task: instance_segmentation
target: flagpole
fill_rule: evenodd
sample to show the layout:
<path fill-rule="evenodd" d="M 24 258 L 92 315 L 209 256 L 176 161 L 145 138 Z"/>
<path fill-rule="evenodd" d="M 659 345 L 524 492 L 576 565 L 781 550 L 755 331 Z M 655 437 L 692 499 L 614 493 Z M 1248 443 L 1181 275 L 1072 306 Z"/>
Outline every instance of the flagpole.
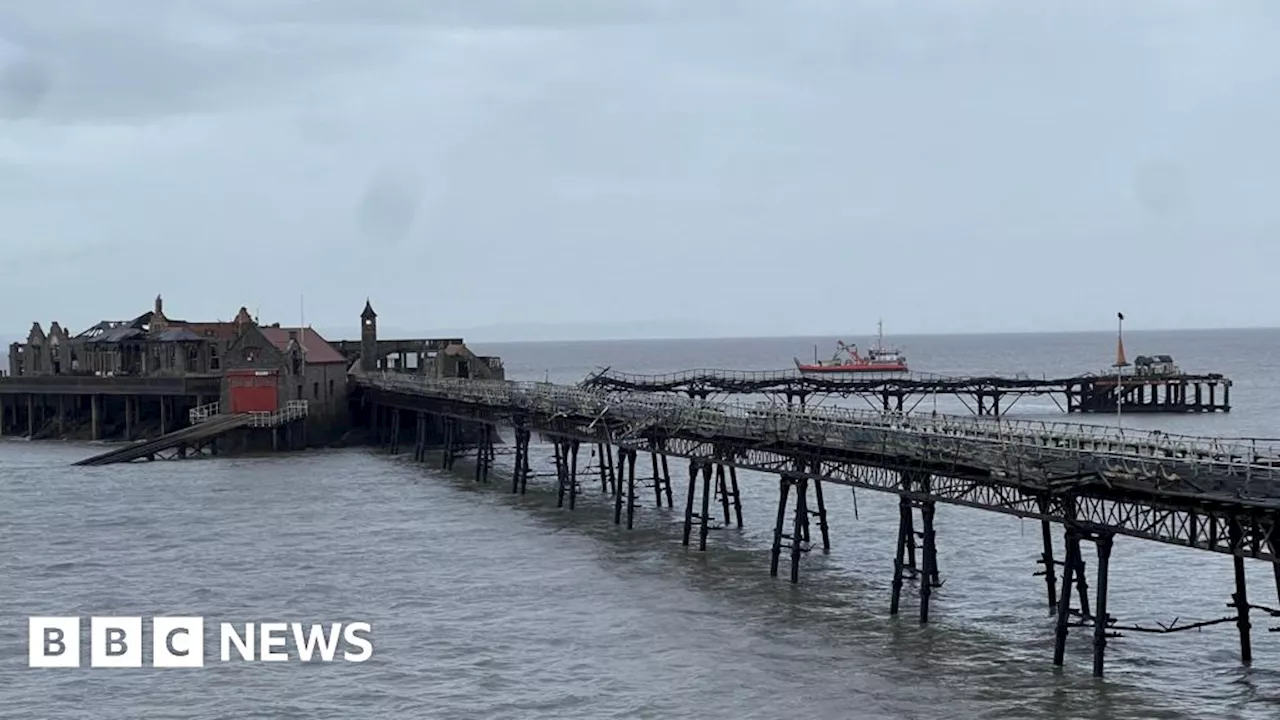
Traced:
<path fill-rule="evenodd" d="M 1117 427 L 1122 430 L 1123 380 L 1122 374 L 1124 366 L 1128 364 L 1124 354 L 1123 341 L 1123 336 L 1122 338 L 1124 317 L 1123 313 L 1117 313 L 1118 319 L 1117 350 L 1117 356 L 1115 364 L 1117 375 L 1116 395 L 1117 403 Z"/>

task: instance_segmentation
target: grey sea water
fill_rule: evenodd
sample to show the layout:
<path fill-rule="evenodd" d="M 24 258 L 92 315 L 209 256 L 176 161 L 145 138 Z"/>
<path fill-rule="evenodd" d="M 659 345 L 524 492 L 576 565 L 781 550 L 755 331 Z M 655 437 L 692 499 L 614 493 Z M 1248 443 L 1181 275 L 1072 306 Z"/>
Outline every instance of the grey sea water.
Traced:
<path fill-rule="evenodd" d="M 901 618 L 887 617 L 896 506 L 891 497 L 858 493 L 828 490 L 833 550 L 805 557 L 799 586 L 767 575 L 775 483 L 743 473 L 745 529 L 716 530 L 705 553 L 680 546 L 680 510 L 657 510 L 642 501 L 633 532 L 614 526 L 604 496 L 590 486 L 578 510 L 557 509 L 550 484 L 535 482 L 526 496 L 511 496 L 502 480 L 478 486 L 464 464 L 455 475 L 360 448 L 265 457 L 81 468 L 68 464 L 99 449 L 87 443 L 0 441 L 0 718 L 38 718 L 607 718 L 1274 718 L 1280 715 L 1280 638 L 1266 630 L 1280 623 L 1254 613 L 1255 665 L 1241 668 L 1234 624 L 1169 635 L 1128 634 L 1110 642 L 1107 679 L 1091 679 L 1089 633 L 1075 629 L 1062 672 L 1051 667 L 1053 629 L 1037 568 L 1039 525 L 961 508 L 941 506 L 936 517 L 943 588 L 935 593 L 930 626 L 918 625 L 914 596 L 907 596 Z M 28 669 L 27 615 L 201 615 L 209 621 L 371 622 L 375 655 L 366 663 L 214 663 L 191 669 Z M 1170 353 L 1188 370 L 1223 372 L 1235 380 L 1230 415 L 1124 417 L 1126 425 L 1205 434 L 1280 436 L 1272 409 L 1280 400 L 1280 331 L 1127 333 L 1129 354 Z M 505 358 L 511 378 L 575 381 L 599 365 L 644 373 L 694 367 L 776 369 L 831 345 L 829 338 L 478 345 Z M 1124 538 L 1116 542 L 1109 609 L 1124 624 L 1219 618 L 1232 591 L 1229 558 Z M 915 368 L 928 371 L 1069 374 L 1103 366 L 1113 359 L 1115 337 L 1101 334 L 899 338 Z M 1277 605 L 1270 566 L 1249 562 L 1253 602 Z M 1066 420 L 1050 400 L 1031 398 L 1013 408 L 1018 417 Z M 541 471 L 551 469 L 547 448 L 539 448 Z M 938 398 L 938 411 L 956 410 L 953 400 Z M 1072 419 L 1114 423 L 1114 416 Z M 511 457 L 499 456 L 501 479 Z"/>

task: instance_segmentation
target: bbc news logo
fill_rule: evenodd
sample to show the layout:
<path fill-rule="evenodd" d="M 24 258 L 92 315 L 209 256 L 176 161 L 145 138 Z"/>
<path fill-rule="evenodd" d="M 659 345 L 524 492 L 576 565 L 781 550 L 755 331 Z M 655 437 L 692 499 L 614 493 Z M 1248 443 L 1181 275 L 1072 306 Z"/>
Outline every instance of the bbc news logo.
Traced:
<path fill-rule="evenodd" d="M 234 654 L 242 661 L 277 662 L 332 662 L 339 658 L 347 662 L 364 662 L 372 656 L 371 625 L 365 622 L 316 624 L 266 622 L 242 624 L 222 623 L 218 626 L 220 662 L 231 662 Z M 90 668 L 132 668 L 143 667 L 143 617 L 91 617 L 89 625 Z M 150 622 L 151 666 L 167 668 L 205 666 L 205 622 L 203 617 L 184 617 L 153 617 Z M 80 649 L 81 621 L 80 617 L 29 617 L 29 667 L 56 668 L 80 667 L 82 660 Z"/>

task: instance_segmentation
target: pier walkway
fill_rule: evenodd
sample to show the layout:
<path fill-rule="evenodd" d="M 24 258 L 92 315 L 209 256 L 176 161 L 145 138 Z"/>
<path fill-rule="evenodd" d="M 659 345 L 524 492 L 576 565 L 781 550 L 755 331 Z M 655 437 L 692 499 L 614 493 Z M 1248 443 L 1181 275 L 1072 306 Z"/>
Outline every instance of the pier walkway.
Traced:
<path fill-rule="evenodd" d="M 307 417 L 308 401 L 289 401 L 285 407 L 273 412 L 255 412 L 228 414 L 220 413 L 220 403 L 214 402 L 191 409 L 189 415 L 191 425 L 152 439 L 134 442 L 76 462 L 74 466 L 97 466 L 142 460 L 153 460 L 164 457 L 167 452 L 174 458 L 184 458 L 191 454 L 199 454 L 207 450 L 216 455 L 216 440 L 240 428 L 277 428 Z"/>
<path fill-rule="evenodd" d="M 1061 665 L 1069 626 L 1094 628 L 1094 672 L 1101 675 L 1105 643 L 1119 628 L 1105 607 L 1112 537 L 1123 535 L 1231 555 L 1235 564 L 1234 615 L 1205 623 L 1235 622 L 1240 630 L 1242 660 L 1251 662 L 1249 610 L 1276 611 L 1248 602 L 1243 558 L 1276 561 L 1280 510 L 1280 444 L 1261 440 L 1208 438 L 1060 423 L 1018 422 L 967 416 L 938 416 L 761 404 L 717 403 L 678 395 L 532 383 L 434 379 L 384 373 L 353 378 L 375 428 L 395 451 L 405 433 L 405 418 L 416 419 L 415 458 L 423 460 L 433 421 L 440 427 L 448 467 L 458 439 L 469 426 L 477 441 L 477 479 L 487 478 L 494 456 L 489 439 L 498 425 L 513 427 L 516 441 L 512 491 L 523 491 L 528 478 L 528 436 L 533 430 L 554 441 L 559 503 L 578 494 L 577 457 L 581 442 L 599 446 L 601 490 L 613 493 L 616 523 L 625 503 L 628 528 L 636 508 L 636 457 L 640 453 L 652 454 L 654 496 L 659 507 L 673 505 L 668 457 L 689 460 L 689 479 L 685 505 L 684 543 L 697 526 L 700 549 L 705 549 L 713 499 L 722 506 L 726 527 L 733 516 L 742 525 L 737 469 L 778 475 L 779 500 L 770 571 L 775 575 L 783 549 L 791 551 L 791 581 L 796 582 L 801 556 L 812 548 L 811 532 L 820 533 L 823 549 L 831 547 L 822 489 L 826 483 L 890 492 L 899 495 L 900 511 L 891 614 L 897 614 L 904 580 L 919 577 L 921 622 L 927 622 L 931 595 L 940 585 L 933 520 L 936 503 L 962 505 L 1041 521 L 1047 598 L 1058 619 L 1054 661 Z M 1080 541 L 1094 542 L 1099 553 L 1091 611 Z M 1065 560 L 1055 560 L 1050 523 L 1064 526 Z"/>
<path fill-rule="evenodd" d="M 795 370 L 746 371 L 701 369 L 654 375 L 624 373 L 605 368 L 582 380 L 581 387 L 613 391 L 670 393 L 706 399 L 738 395 L 760 395 L 803 405 L 825 397 L 861 398 L 873 409 L 913 412 L 923 401 L 940 395 L 955 397 L 975 415 L 998 416 L 1012 408 L 1019 399 L 1030 396 L 1049 397 L 1063 412 L 1116 412 L 1116 375 L 1090 374 L 1058 378 L 1021 376 L 951 376 L 927 373 L 892 373 L 872 372 L 838 375 L 803 374 Z M 1124 375 L 1122 382 L 1124 412 L 1140 413 L 1230 412 L 1230 380 L 1219 374 L 1179 375 Z"/>

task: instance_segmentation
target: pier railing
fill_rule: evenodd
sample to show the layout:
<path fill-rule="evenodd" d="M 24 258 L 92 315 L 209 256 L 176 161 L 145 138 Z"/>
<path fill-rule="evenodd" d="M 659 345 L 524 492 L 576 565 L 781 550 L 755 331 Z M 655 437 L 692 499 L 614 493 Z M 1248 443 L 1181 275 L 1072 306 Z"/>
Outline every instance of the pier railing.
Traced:
<path fill-rule="evenodd" d="M 285 407 L 272 412 L 250 412 L 250 427 L 276 427 L 300 419 L 307 417 L 309 410 L 308 400 L 291 400 L 286 402 Z"/>
<path fill-rule="evenodd" d="M 285 406 L 274 411 L 260 411 L 245 413 L 249 418 L 249 427 L 275 427 L 296 420 L 307 417 L 309 412 L 309 400 L 291 400 L 286 402 Z M 192 425 L 204 423 L 215 417 L 222 415 L 220 402 L 216 401 L 192 408 L 189 412 L 189 418 Z"/>
<path fill-rule="evenodd" d="M 780 384 L 795 382 L 819 381 L 825 384 L 865 385 L 870 382 L 890 380 L 926 382 L 966 382 L 972 378 L 921 372 L 860 372 L 855 375 L 822 377 L 804 374 L 795 369 L 759 370 L 692 369 L 660 374 L 643 374 L 619 372 L 607 368 L 593 373 L 580 383 L 584 387 L 619 385 L 630 385 L 638 387 L 662 387 L 677 388 L 692 385 L 706 384 L 727 385 L 740 384 L 750 386 Z"/>
<path fill-rule="evenodd" d="M 1060 422 L 1010 421 L 963 416 L 883 412 L 838 408 L 804 409 L 788 405 L 723 403 L 646 393 L 611 393 L 549 383 L 434 379 L 385 375 L 364 378 L 378 388 L 497 408 L 517 409 L 533 413 L 606 419 L 626 427 L 620 442 L 654 428 L 703 436 L 792 443 L 835 449 L 864 448 L 876 443 L 875 453 L 940 452 L 939 459 L 950 462 L 971 459 L 983 466 L 1016 475 L 1050 477 L 1049 464 L 1057 463 L 1059 475 L 1066 469 L 1144 479 L 1148 490 L 1179 486 L 1195 493 L 1225 499 L 1280 500 L 1280 443 L 1270 440 L 1189 436 Z"/>
<path fill-rule="evenodd" d="M 834 392 L 876 389 L 915 389 L 921 391 L 990 391 L 1036 393 L 1059 391 L 1076 384 L 1115 381 L 1115 374 L 1085 373 L 1067 377 L 1032 376 L 1026 373 L 1015 373 L 1012 377 L 993 375 L 952 375 L 922 372 L 863 372 L 843 374 L 803 373 L 794 369 L 749 371 L 716 369 L 696 369 L 660 374 L 644 374 L 620 372 L 605 368 L 592 373 L 579 383 L 583 387 L 623 390 L 724 392 L 739 393 L 780 391 L 788 388 L 796 390 Z M 1202 375 L 1146 376 L 1129 374 L 1123 376 L 1126 386 L 1172 380 L 1210 381 L 1229 386 L 1230 381 L 1217 374 Z"/>
<path fill-rule="evenodd" d="M 219 401 L 215 401 L 207 404 L 197 406 L 189 410 L 189 420 L 192 425 L 199 424 L 207 421 L 212 417 L 221 414 L 221 405 Z"/>
<path fill-rule="evenodd" d="M 599 390 L 547 383 L 510 381 L 491 383 L 470 380 L 414 378 L 403 384 L 408 389 L 432 389 L 443 394 L 462 394 L 479 399 L 534 397 L 607 405 L 616 398 L 624 398 L 627 406 L 643 406 L 658 409 L 697 409 L 717 414 L 761 417 L 767 414 L 796 419 L 809 419 L 848 424 L 866 424 L 987 437 L 1006 441 L 1014 438 L 1035 439 L 1037 444 L 1067 443 L 1075 448 L 1109 445 L 1118 451 L 1126 447 L 1154 457 L 1253 458 L 1280 463 L 1280 438 L 1257 438 L 1201 436 L 1060 421 L 1015 420 L 935 413 L 913 413 L 837 407 L 806 408 L 778 403 L 709 402 L 677 396 L 642 393 L 610 393 Z M 398 381 L 402 378 L 385 375 L 373 377 L 379 384 Z"/>

